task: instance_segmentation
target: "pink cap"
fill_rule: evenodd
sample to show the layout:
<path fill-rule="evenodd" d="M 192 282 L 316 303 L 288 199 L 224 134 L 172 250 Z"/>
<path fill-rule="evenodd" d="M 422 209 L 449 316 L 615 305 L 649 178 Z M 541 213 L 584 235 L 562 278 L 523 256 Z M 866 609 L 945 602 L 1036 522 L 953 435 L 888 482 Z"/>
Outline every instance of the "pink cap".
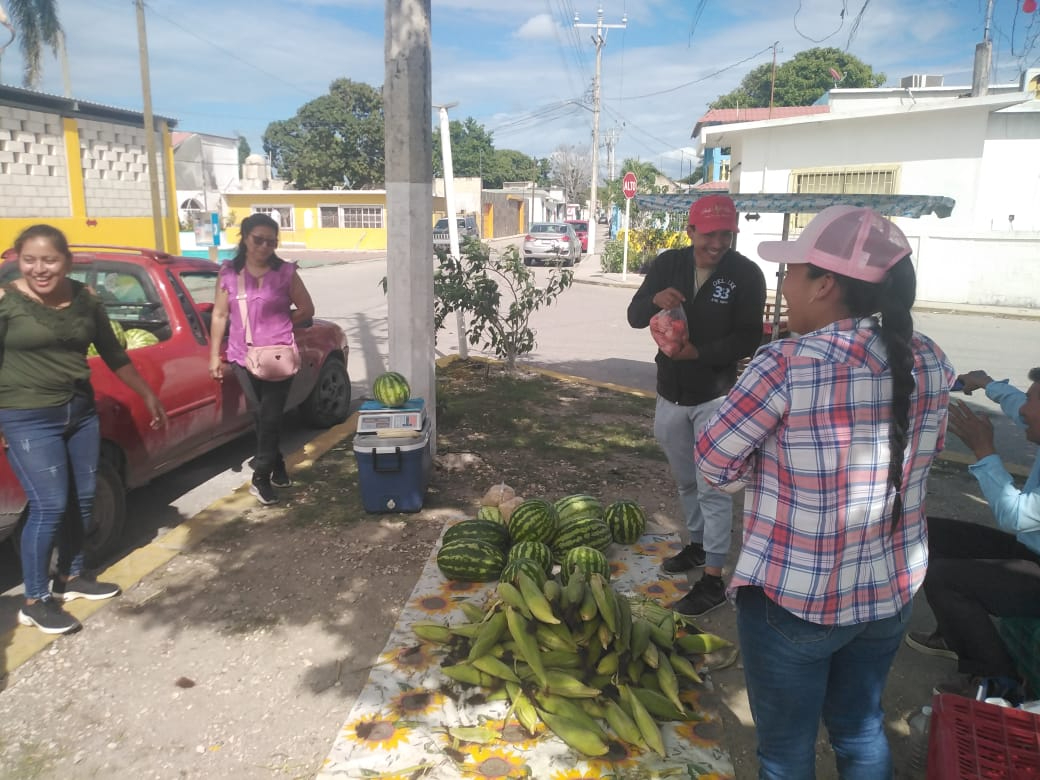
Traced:
<path fill-rule="evenodd" d="M 738 232 L 737 215 L 734 203 L 728 196 L 715 194 L 702 197 L 693 203 L 689 210 L 688 224 L 694 226 L 698 233 L 710 233 L 718 231 L 725 231 Z"/>
<path fill-rule="evenodd" d="M 892 266 L 912 252 L 909 242 L 898 226 L 869 208 L 849 206 L 831 206 L 818 213 L 794 241 L 766 241 L 759 244 L 758 253 L 764 260 L 780 263 L 796 264 L 809 263 L 834 273 L 873 283 L 881 281 Z"/>

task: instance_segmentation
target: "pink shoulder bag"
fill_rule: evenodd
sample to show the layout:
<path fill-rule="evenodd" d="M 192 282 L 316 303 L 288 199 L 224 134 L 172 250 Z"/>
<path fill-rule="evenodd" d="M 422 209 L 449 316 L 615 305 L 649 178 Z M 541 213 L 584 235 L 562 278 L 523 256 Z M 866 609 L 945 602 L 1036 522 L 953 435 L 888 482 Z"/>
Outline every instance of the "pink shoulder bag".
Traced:
<path fill-rule="evenodd" d="M 244 271 L 239 273 L 237 299 L 245 332 L 246 350 L 245 367 L 250 374 L 259 379 L 269 381 L 278 381 L 287 379 L 295 375 L 300 367 L 300 355 L 294 339 L 290 345 L 253 346 L 251 328 L 248 316 L 247 300 L 244 275 Z"/>

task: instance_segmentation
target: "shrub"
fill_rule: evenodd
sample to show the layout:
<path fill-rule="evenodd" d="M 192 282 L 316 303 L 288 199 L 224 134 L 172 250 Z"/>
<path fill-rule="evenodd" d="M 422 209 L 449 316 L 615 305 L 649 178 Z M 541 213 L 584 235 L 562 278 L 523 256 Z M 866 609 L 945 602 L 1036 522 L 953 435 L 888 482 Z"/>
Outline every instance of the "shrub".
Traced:
<path fill-rule="evenodd" d="M 647 265 L 663 250 L 688 246 L 690 242 L 686 232 L 651 227 L 630 230 L 628 253 L 628 270 L 642 273 Z M 601 255 L 601 268 L 606 273 L 622 273 L 624 258 L 624 243 L 625 231 L 621 230 L 616 239 L 607 241 Z"/>

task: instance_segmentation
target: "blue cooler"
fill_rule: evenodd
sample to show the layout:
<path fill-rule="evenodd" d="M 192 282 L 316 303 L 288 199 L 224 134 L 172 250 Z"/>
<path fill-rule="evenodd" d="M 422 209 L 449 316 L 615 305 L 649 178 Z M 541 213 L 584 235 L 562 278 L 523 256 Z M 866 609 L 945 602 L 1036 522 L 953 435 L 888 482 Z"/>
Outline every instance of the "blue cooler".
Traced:
<path fill-rule="evenodd" d="M 404 512 L 417 512 L 421 510 L 431 471 L 432 459 L 430 440 L 430 422 L 428 418 L 415 437 L 382 437 L 375 434 L 355 434 L 353 446 L 358 466 L 359 483 L 363 505 L 366 512 L 373 513 Z"/>

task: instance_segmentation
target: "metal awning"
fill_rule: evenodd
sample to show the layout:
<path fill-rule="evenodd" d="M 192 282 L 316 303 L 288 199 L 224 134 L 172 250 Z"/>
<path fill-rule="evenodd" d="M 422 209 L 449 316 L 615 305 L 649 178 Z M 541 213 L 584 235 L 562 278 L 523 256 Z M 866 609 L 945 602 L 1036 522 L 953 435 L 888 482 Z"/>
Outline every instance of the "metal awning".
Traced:
<path fill-rule="evenodd" d="M 729 194 L 735 205 L 737 212 L 746 214 L 779 213 L 784 215 L 781 239 L 789 239 L 790 219 L 791 213 L 817 213 L 830 206 L 845 205 L 870 208 L 887 217 L 918 218 L 933 214 L 940 218 L 950 217 L 955 204 L 954 199 L 946 196 L 863 194 L 850 194 L 751 193 L 745 194 Z M 636 195 L 636 202 L 640 207 L 653 211 L 686 214 L 693 202 L 708 194 L 723 194 L 715 192 L 695 192 L 669 195 Z M 774 305 L 772 339 L 778 338 L 781 315 L 781 288 L 786 265 L 780 263 L 778 270 Z"/>
<path fill-rule="evenodd" d="M 944 196 L 906 195 L 765 193 L 761 194 L 729 194 L 739 213 L 815 213 L 833 205 L 850 205 L 858 207 L 868 207 L 888 217 L 918 218 L 932 214 L 942 218 L 950 216 L 956 202 L 952 198 Z M 654 211 L 677 212 L 686 213 L 693 202 L 708 194 L 724 194 L 716 193 L 692 192 L 688 193 L 665 195 L 636 195 L 636 202 L 642 208 Z"/>

